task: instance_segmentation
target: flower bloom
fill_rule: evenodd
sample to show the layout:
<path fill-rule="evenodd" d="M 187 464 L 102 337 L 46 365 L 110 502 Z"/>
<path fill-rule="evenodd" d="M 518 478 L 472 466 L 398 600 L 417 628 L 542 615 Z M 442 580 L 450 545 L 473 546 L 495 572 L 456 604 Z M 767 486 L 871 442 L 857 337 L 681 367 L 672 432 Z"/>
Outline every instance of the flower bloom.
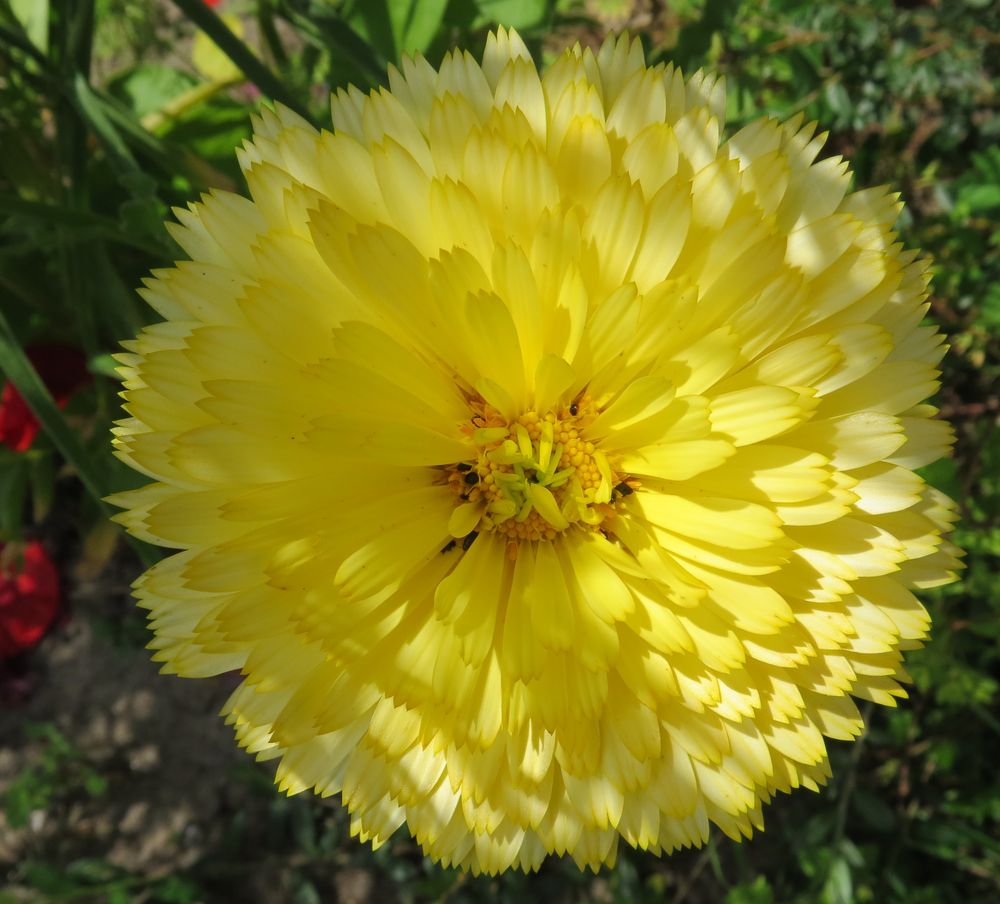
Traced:
<path fill-rule="evenodd" d="M 60 608 L 60 594 L 58 573 L 41 543 L 37 541 L 26 543 L 0 543 L 0 660 L 34 647 L 51 627 Z"/>
<path fill-rule="evenodd" d="M 27 355 L 59 407 L 63 409 L 74 394 L 92 378 L 87 370 L 85 357 L 79 349 L 63 345 L 53 344 L 33 346 L 27 349 Z M 6 381 L 0 393 L 0 443 L 16 452 L 25 452 L 31 447 L 40 428 L 39 422 L 11 381 Z"/>
<path fill-rule="evenodd" d="M 705 841 L 712 822 L 733 838 L 750 835 L 774 792 L 821 785 L 829 773 L 824 738 L 852 739 L 864 728 L 852 696 L 890 705 L 903 695 L 901 651 L 919 646 L 929 619 L 910 589 L 948 582 L 956 559 L 942 536 L 953 518 L 951 504 L 913 472 L 948 451 L 951 433 L 923 400 L 934 390 L 942 338 L 922 323 L 928 266 L 894 240 L 897 199 L 880 188 L 853 193 L 841 159 L 816 160 L 824 139 L 810 126 L 761 119 L 721 143 L 724 87 L 712 77 L 645 65 L 639 42 L 608 41 L 597 54 L 573 47 L 540 76 L 517 34 L 491 34 L 481 64 L 456 51 L 436 71 L 419 56 L 390 71 L 390 90 L 338 92 L 332 103 L 334 133 L 318 133 L 288 110 L 261 111 L 253 140 L 239 154 L 253 200 L 217 191 L 183 212 L 173 234 L 193 260 L 154 274 L 143 295 L 163 317 L 122 354 L 127 417 L 117 429 L 117 454 L 156 482 L 116 497 L 121 521 L 137 536 L 179 550 L 137 581 L 165 670 L 196 678 L 240 668 L 246 678 L 226 706 L 240 743 L 260 758 L 275 758 L 281 789 L 343 795 L 356 834 L 379 845 L 404 823 L 430 857 L 477 871 L 537 868 L 548 853 L 570 854 L 582 867 L 614 862 L 618 841 L 660 852 Z"/>

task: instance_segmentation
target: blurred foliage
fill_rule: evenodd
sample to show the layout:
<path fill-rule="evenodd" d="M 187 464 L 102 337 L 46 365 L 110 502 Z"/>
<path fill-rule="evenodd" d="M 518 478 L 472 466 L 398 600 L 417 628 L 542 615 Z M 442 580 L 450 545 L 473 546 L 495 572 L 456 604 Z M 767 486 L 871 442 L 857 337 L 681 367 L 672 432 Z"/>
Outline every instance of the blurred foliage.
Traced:
<path fill-rule="evenodd" d="M 29 824 L 32 812 L 45 809 L 56 798 L 66 796 L 82 791 L 92 797 L 97 797 L 106 792 L 107 781 L 88 764 L 82 752 L 74 748 L 53 725 L 27 725 L 26 733 L 29 740 L 39 744 L 40 750 L 36 764 L 23 771 L 8 788 L 4 798 L 4 808 L 8 824 L 14 828 L 21 828 Z"/>
<path fill-rule="evenodd" d="M 327 92 L 350 83 L 370 90 L 403 53 L 422 51 L 434 64 L 454 45 L 480 53 L 490 26 L 517 26 L 541 63 L 575 40 L 594 47 L 612 27 L 640 32 L 651 61 L 674 61 L 690 71 L 705 64 L 727 74 L 731 125 L 765 114 L 787 117 L 801 111 L 830 130 L 829 152 L 850 156 L 858 187 L 890 182 L 908 204 L 901 223 L 904 240 L 933 256 L 935 276 L 931 315 L 951 337 L 939 404 L 958 432 L 955 459 L 928 468 L 926 478 L 959 500 L 964 518 L 955 537 L 968 553 L 963 582 L 929 597 L 936 633 L 926 648 L 908 656 L 914 683 L 911 699 L 897 710 L 870 712 L 869 733 L 855 746 L 831 744 L 835 778 L 821 794 L 780 798 L 767 810 L 768 831 L 741 846 L 715 836 L 705 849 L 659 858 L 622 848 L 618 867 L 595 878 L 562 861 L 547 864 L 539 875 L 476 879 L 428 864 L 404 834 L 376 852 L 350 841 L 346 814 L 307 796 L 287 800 L 252 766 L 228 780 L 251 785 L 260 804 L 253 814 L 234 812 L 221 845 L 184 873 L 156 879 L 128 874 L 101 859 L 38 857 L 15 867 L 16 886 L 36 900 L 225 901 L 249 899 L 254 856 L 282 875 L 280 899 L 306 904 L 330 898 L 336 873 L 360 869 L 375 883 L 371 900 L 674 902 L 845 904 L 849 902 L 986 902 L 1000 899 L 1000 640 L 1000 164 L 997 77 L 987 60 L 998 58 L 1000 7 L 988 0 L 763 0 L 255 0 L 227 0 L 215 14 L 199 0 L 0 0 L 0 318 L 22 346 L 57 341 L 83 347 L 96 382 L 61 415 L 80 442 L 73 449 L 41 436 L 28 457 L 0 454 L 0 537 L 48 531 L 74 472 L 95 474 L 97 496 L 135 480 L 107 454 L 107 427 L 116 410 L 111 353 L 148 318 L 132 291 L 144 274 L 178 254 L 163 225 L 170 209 L 212 188 L 241 189 L 233 150 L 249 133 L 248 114 L 263 96 L 286 97 L 318 124 L 328 124 Z M 52 729 L 37 729 L 43 754 L 6 794 L 7 818 L 16 826 L 60 799 L 100 794 L 101 777 Z M 73 503 L 73 530 L 86 539 L 104 522 L 96 503 Z"/>

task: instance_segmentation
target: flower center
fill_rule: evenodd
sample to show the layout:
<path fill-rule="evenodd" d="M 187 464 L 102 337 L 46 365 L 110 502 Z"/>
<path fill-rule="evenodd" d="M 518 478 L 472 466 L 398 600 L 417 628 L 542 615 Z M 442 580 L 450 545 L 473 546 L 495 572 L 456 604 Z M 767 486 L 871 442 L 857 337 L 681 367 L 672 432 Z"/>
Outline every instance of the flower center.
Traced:
<path fill-rule="evenodd" d="M 568 407 L 542 414 L 532 409 L 510 422 L 485 403 L 473 404 L 476 412 L 467 431 L 479 449 L 476 461 L 460 463 L 448 470 L 448 481 L 462 501 L 449 524 L 452 533 L 467 548 L 480 530 L 492 530 L 512 542 L 552 540 L 573 525 L 596 530 L 615 511 L 615 501 L 634 492 L 626 478 L 616 472 L 613 462 L 586 437 L 586 427 L 598 414 L 590 399 L 585 396 Z"/>

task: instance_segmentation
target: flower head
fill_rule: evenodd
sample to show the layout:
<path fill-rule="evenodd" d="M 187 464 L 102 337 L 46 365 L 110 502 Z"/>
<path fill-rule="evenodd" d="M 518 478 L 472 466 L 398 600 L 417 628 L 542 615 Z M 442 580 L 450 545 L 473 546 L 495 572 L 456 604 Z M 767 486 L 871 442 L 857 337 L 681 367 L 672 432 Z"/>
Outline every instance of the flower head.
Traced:
<path fill-rule="evenodd" d="M 34 541 L 27 543 L 0 543 L 0 660 L 33 647 L 39 642 L 54 622 L 60 607 L 60 594 L 58 573 L 41 543 Z"/>
<path fill-rule="evenodd" d="M 27 355 L 59 407 L 65 407 L 74 394 L 91 379 L 83 353 L 77 348 L 55 344 L 34 346 L 27 349 Z M 38 420 L 14 385 L 9 381 L 4 383 L 0 395 L 0 443 L 17 452 L 25 452 L 32 446 L 40 427 Z"/>
<path fill-rule="evenodd" d="M 432 858 L 484 871 L 537 867 L 548 853 L 570 853 L 582 866 L 613 862 L 619 841 L 658 851 L 704 842 L 711 822 L 735 838 L 751 833 L 773 793 L 822 783 L 829 772 L 824 738 L 853 739 L 863 728 L 852 696 L 892 705 L 902 695 L 901 651 L 918 646 L 929 620 L 910 590 L 949 581 L 956 560 L 942 536 L 952 518 L 950 503 L 913 472 L 948 451 L 950 432 L 926 403 L 944 346 L 934 329 L 923 326 L 927 265 L 894 240 L 897 197 L 879 189 L 850 193 L 846 163 L 817 158 L 824 140 L 808 125 L 759 120 L 721 144 L 724 87 L 712 77 L 645 65 L 639 42 L 608 41 L 598 53 L 569 49 L 540 77 L 518 35 L 501 30 L 490 36 L 482 64 L 456 51 L 436 71 L 419 56 L 390 71 L 390 88 L 365 97 L 353 88 L 332 98 L 334 133 L 318 133 L 288 110 L 263 111 L 240 157 L 252 200 L 217 191 L 179 215 L 175 236 L 192 258 L 148 280 L 144 296 L 163 317 L 121 355 L 129 416 L 117 429 L 118 455 L 156 481 L 116 499 L 132 533 L 180 550 L 138 580 L 166 670 L 195 677 L 241 668 L 246 678 L 226 707 L 241 744 L 259 757 L 276 759 L 281 788 L 343 795 L 356 834 L 379 845 L 404 823 Z"/>

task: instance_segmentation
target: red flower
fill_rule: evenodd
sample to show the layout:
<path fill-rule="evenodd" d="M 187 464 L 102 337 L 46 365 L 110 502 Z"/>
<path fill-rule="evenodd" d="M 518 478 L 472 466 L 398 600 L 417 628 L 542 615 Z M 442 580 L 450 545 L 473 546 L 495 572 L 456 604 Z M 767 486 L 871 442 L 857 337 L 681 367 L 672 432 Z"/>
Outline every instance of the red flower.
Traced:
<path fill-rule="evenodd" d="M 60 608 L 60 593 L 58 573 L 41 543 L 33 541 L 26 543 L 0 544 L 0 659 L 35 646 L 51 626 Z"/>
<path fill-rule="evenodd" d="M 86 368 L 86 358 L 79 349 L 62 345 L 40 345 L 27 349 L 27 355 L 60 408 L 64 407 L 75 392 L 92 378 Z M 0 443 L 17 452 L 23 452 L 30 448 L 38 432 L 40 426 L 37 419 L 13 384 L 9 381 L 4 384 L 0 398 Z"/>

